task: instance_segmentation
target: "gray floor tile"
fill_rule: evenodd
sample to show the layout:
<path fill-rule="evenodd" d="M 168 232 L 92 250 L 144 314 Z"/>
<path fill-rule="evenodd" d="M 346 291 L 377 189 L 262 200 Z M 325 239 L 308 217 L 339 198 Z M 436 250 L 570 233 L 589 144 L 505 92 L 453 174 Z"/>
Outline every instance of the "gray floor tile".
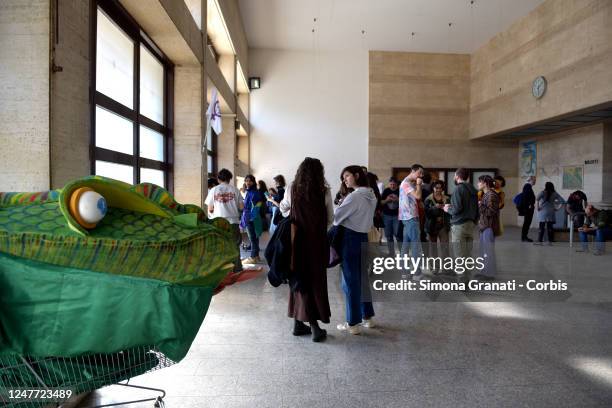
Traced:
<path fill-rule="evenodd" d="M 292 321 L 286 317 L 288 287 L 271 288 L 264 277 L 229 288 L 214 298 L 205 320 L 186 358 L 174 366 L 135 378 L 134 383 L 166 389 L 168 407 L 258 407 L 352 407 L 611 407 L 612 400 L 612 303 L 575 302 L 586 298 L 594 283 L 601 282 L 601 292 L 612 290 L 594 262 L 610 262 L 606 257 L 577 258 L 566 246 L 558 243 L 556 247 L 510 246 L 497 257 L 502 267 L 511 267 L 515 259 L 545 261 L 548 274 L 577 280 L 576 297 L 567 302 L 544 303 L 510 302 L 451 303 L 439 302 L 375 303 L 377 327 L 355 337 L 335 330 L 336 324 L 344 321 L 344 298 L 339 283 L 339 269 L 327 272 L 332 316 L 326 343 L 314 344 L 309 336 L 297 337 L 291 335 Z M 88 399 L 97 401 L 122 401 L 126 392 L 115 388 L 100 389 Z M 576 262 L 583 262 L 596 268 L 592 277 L 577 271 Z M 518 230 L 507 228 L 503 240 L 518 238 Z M 527 276 L 534 271 L 519 271 Z"/>

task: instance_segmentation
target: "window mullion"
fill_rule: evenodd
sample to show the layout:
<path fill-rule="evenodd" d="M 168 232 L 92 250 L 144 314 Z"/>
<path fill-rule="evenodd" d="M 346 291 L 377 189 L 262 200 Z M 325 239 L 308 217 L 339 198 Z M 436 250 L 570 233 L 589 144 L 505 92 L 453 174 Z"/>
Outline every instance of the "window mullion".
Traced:
<path fill-rule="evenodd" d="M 140 165 L 139 161 L 140 155 L 139 143 L 140 125 L 140 80 L 140 40 L 136 39 L 135 43 L 134 62 L 134 103 L 135 111 L 134 134 L 133 144 L 134 148 L 134 176 L 135 184 L 140 184 Z"/>

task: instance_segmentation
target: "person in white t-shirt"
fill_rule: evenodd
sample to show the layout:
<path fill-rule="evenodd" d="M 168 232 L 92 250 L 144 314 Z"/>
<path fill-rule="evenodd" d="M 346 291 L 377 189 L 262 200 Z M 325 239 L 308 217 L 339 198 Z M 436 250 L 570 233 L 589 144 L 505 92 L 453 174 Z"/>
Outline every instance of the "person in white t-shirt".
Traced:
<path fill-rule="evenodd" d="M 241 213 L 244 206 L 244 202 L 242 196 L 236 187 L 229 183 L 233 177 L 232 173 L 226 169 L 222 169 L 218 174 L 218 180 L 220 184 L 212 188 L 209 192 L 205 202 L 208 208 L 209 215 L 213 218 L 225 218 L 231 225 L 231 231 L 234 236 L 239 255 L 240 255 L 240 245 L 242 240 L 239 226 Z M 242 264 L 239 256 L 234 262 L 234 273 L 242 271 Z"/>

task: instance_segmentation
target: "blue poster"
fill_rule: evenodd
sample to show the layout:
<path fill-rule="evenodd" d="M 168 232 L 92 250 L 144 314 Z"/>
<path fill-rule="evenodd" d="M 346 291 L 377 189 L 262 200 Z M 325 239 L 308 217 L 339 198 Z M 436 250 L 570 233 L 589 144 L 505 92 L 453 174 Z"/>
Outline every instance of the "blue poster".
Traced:
<path fill-rule="evenodd" d="M 523 177 L 536 176 L 537 162 L 537 149 L 535 140 L 530 142 L 522 143 L 522 149 L 521 153 L 520 162 L 521 176 Z"/>

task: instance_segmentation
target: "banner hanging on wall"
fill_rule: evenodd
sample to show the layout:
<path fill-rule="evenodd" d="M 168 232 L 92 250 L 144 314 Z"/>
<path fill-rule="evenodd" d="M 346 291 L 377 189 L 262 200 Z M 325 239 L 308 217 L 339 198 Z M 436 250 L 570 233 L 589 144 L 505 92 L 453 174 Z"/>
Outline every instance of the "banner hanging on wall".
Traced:
<path fill-rule="evenodd" d="M 523 177 L 536 176 L 537 162 L 537 146 L 535 140 L 530 142 L 526 142 L 522 144 L 522 148 L 520 161 L 521 175 Z"/>

